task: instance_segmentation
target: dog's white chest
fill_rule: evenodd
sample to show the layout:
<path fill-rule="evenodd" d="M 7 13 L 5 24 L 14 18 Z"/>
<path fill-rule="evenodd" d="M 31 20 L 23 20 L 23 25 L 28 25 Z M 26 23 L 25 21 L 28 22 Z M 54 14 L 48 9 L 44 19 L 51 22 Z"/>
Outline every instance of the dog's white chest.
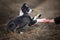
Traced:
<path fill-rule="evenodd" d="M 20 10 L 19 16 L 22 16 L 23 14 L 22 10 Z"/>

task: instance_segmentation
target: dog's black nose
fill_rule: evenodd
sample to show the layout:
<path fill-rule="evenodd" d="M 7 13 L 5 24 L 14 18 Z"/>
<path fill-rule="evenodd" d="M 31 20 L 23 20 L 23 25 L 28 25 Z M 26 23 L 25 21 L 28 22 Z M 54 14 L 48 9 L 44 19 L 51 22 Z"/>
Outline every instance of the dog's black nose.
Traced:
<path fill-rule="evenodd" d="M 33 10 L 32 11 L 33 13 Z"/>

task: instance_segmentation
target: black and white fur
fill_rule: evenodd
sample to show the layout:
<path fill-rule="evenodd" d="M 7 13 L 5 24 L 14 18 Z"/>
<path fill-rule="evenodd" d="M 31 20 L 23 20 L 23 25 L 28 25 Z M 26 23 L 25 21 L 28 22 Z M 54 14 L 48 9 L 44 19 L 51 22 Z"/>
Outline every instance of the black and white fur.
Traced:
<path fill-rule="evenodd" d="M 11 21 L 9 21 L 7 29 L 10 32 L 11 31 L 14 32 L 15 29 L 16 29 L 16 31 L 20 32 L 21 30 L 19 30 L 26 26 L 26 25 L 29 25 L 31 23 L 32 20 L 31 17 L 29 16 L 29 13 L 31 13 L 32 12 L 32 9 L 27 6 L 26 3 L 24 3 L 21 8 L 19 16 L 11 20 Z M 17 28 L 17 29 L 16 28 Z"/>

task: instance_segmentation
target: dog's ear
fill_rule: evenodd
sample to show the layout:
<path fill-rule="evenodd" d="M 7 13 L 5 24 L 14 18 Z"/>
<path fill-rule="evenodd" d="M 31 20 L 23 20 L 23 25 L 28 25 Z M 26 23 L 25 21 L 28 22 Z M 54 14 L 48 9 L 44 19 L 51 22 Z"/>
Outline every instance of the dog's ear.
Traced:
<path fill-rule="evenodd" d="M 23 3 L 22 7 L 20 8 L 23 9 L 26 7 L 26 3 Z"/>
<path fill-rule="evenodd" d="M 26 6 L 26 3 L 24 3 L 23 6 Z"/>

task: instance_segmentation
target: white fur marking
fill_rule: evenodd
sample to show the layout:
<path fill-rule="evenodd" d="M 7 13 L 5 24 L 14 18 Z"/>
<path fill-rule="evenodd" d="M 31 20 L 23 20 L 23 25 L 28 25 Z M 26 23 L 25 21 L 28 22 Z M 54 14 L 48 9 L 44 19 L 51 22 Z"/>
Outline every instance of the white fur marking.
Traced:
<path fill-rule="evenodd" d="M 22 16 L 23 14 L 22 10 L 20 10 L 19 16 Z"/>
<path fill-rule="evenodd" d="M 30 9 L 28 13 L 31 13 L 32 11 L 32 9 Z"/>
<path fill-rule="evenodd" d="M 33 20 L 36 20 L 40 14 L 37 14 L 34 18 Z"/>

